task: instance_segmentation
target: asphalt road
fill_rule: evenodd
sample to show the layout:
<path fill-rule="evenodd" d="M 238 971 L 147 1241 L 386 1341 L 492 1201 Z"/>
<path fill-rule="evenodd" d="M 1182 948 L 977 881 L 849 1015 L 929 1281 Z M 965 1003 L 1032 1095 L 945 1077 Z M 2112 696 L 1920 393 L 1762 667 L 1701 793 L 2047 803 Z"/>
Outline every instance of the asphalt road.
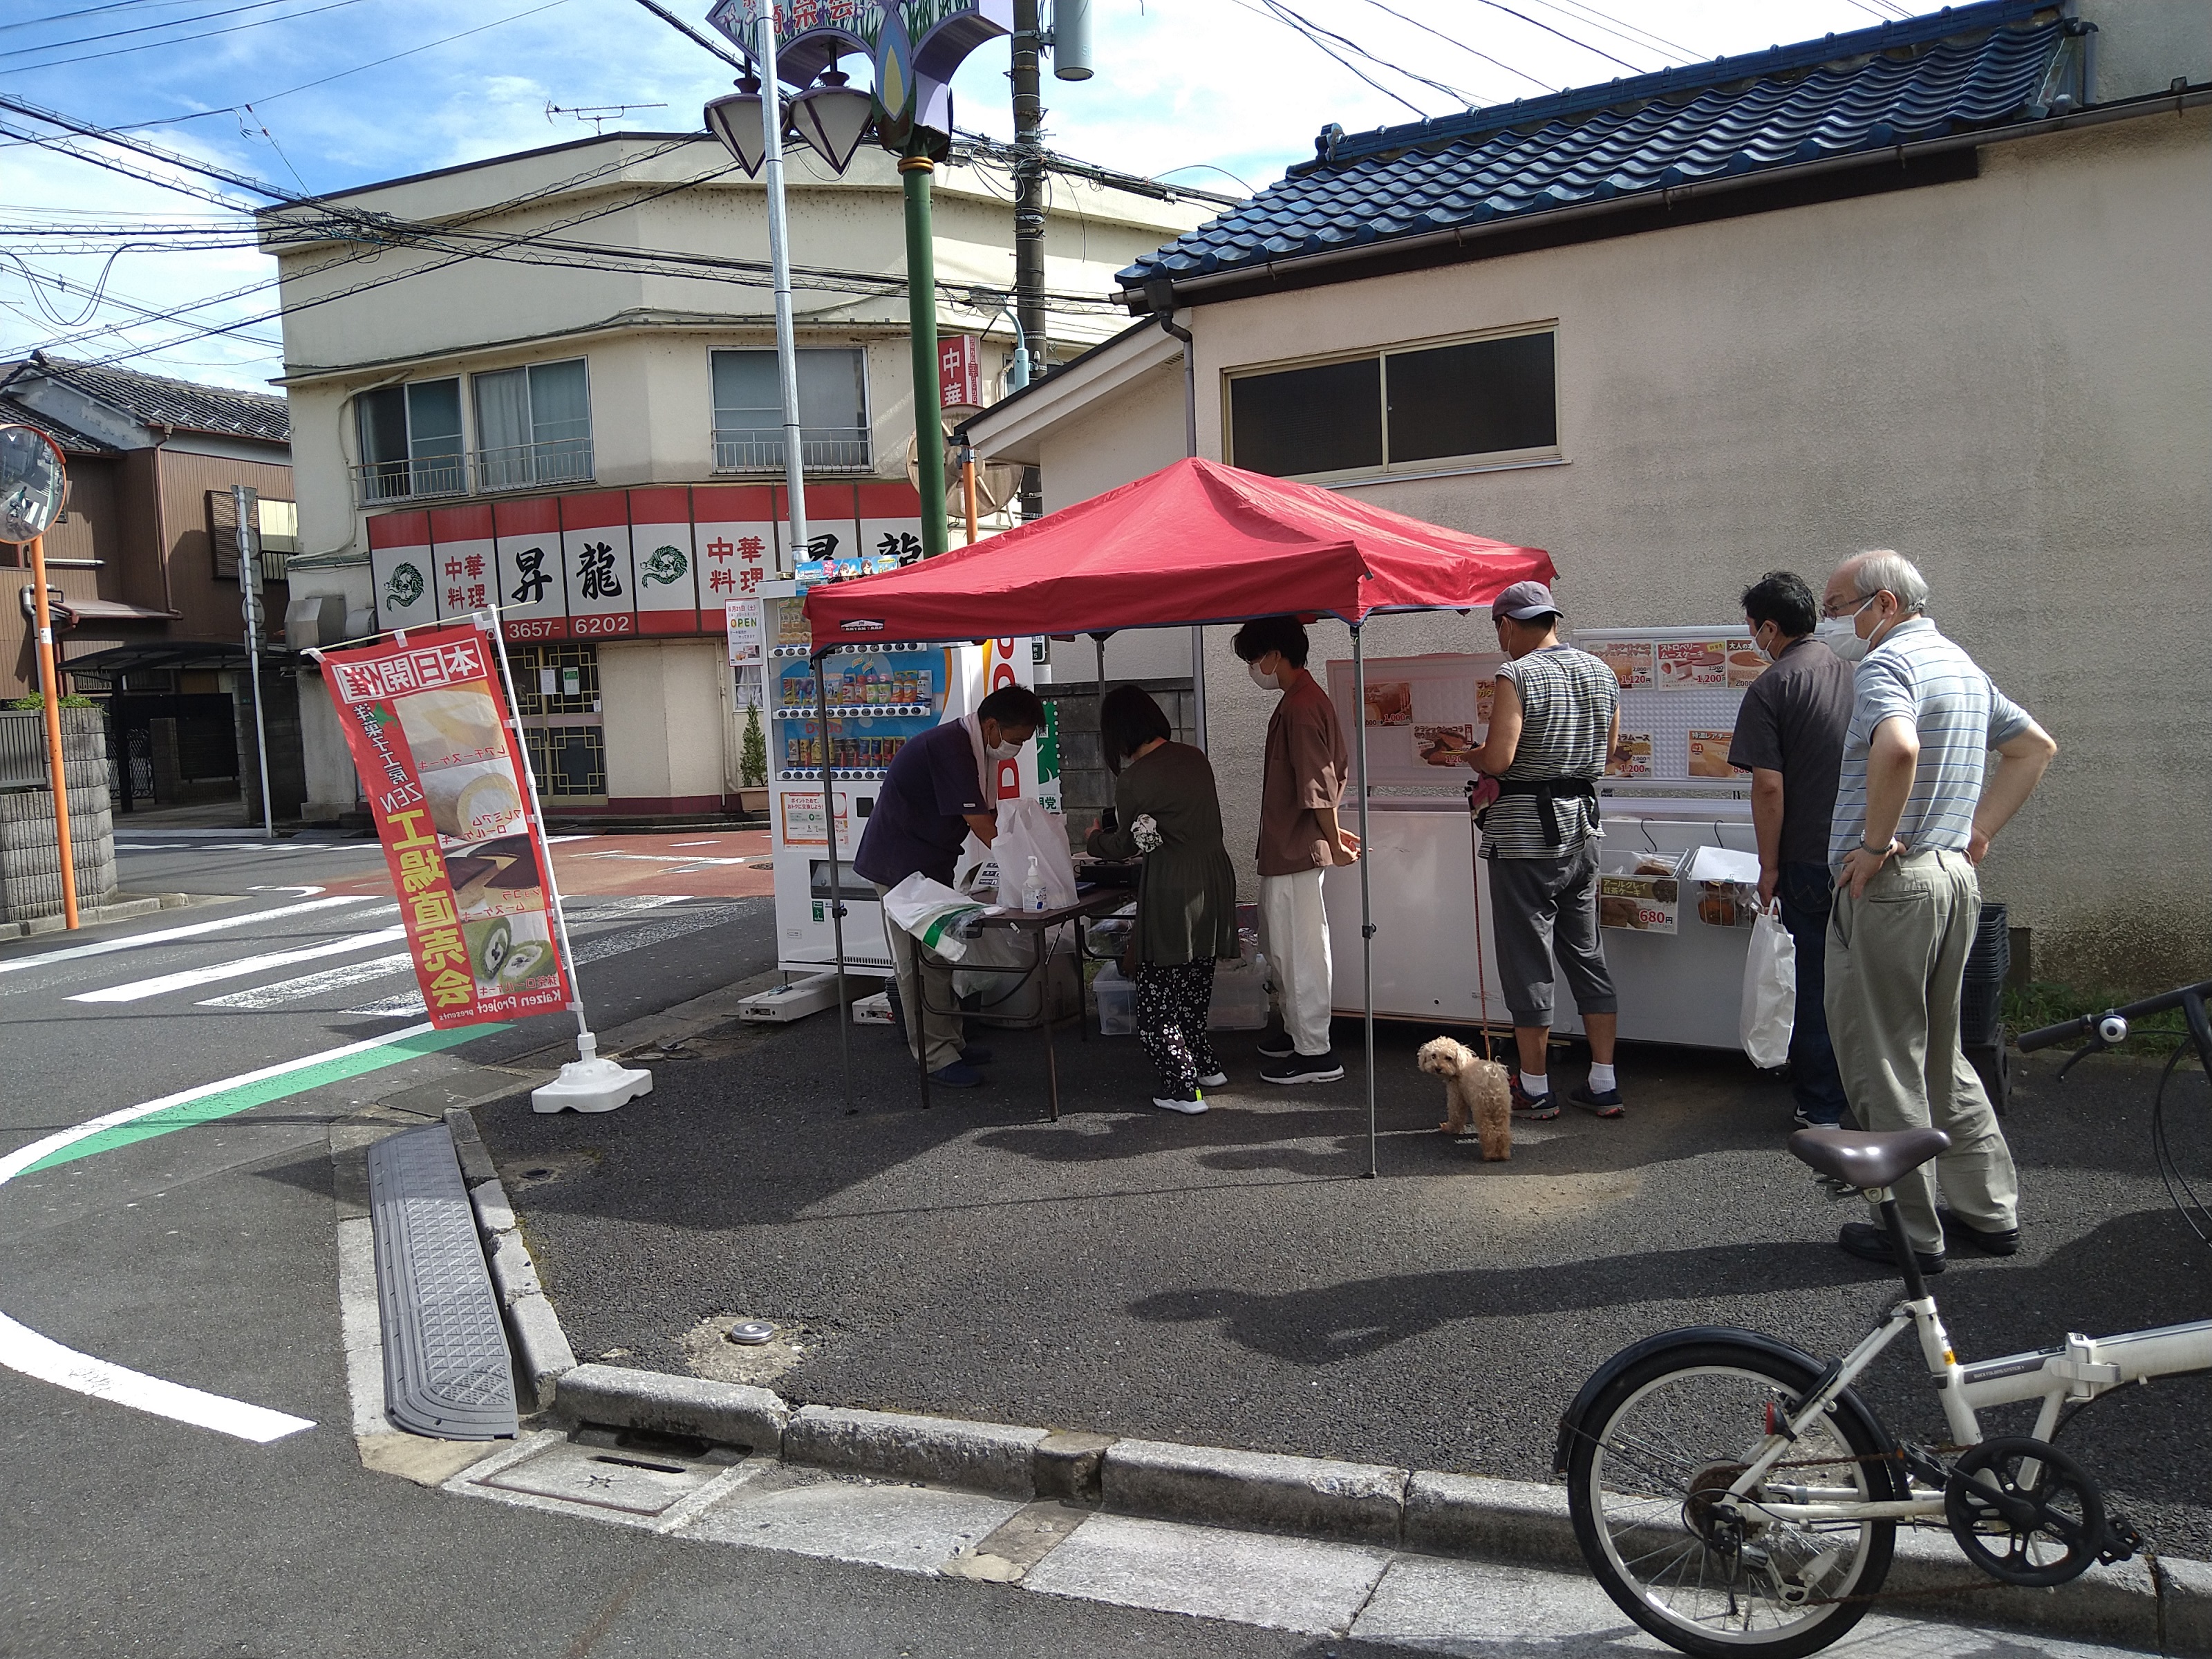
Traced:
<path fill-rule="evenodd" d="M 0 1654 L 14 1658 L 312 1655 L 526 1656 L 1127 1654 L 1277 1656 L 1358 1650 L 1232 1626 L 1010 1595 L 995 1588 L 750 1552 L 734 1571 L 728 1551 L 453 1497 L 361 1468 L 352 1439 L 339 1334 L 327 1123 L 362 1106 L 565 1042 L 573 1028 L 556 1017 L 480 1036 L 458 1048 L 22 1176 L 0 1188 L 0 1313 L 55 1342 L 151 1375 L 313 1419 L 314 1428 L 263 1446 L 138 1412 L 0 1368 Z M 221 900 L 117 925 L 0 945 L 0 1036 L 11 1085 L 0 1092 L 0 1155 L 94 1115 L 390 1030 L 409 1016 L 349 1012 L 405 994 L 405 971 L 241 1007 L 203 1003 L 364 962 L 393 948 L 358 943 L 380 927 L 381 858 L 368 842 L 224 851 L 234 841 L 141 834 L 121 856 L 125 887 Z M 608 1028 L 767 966 L 770 934 L 765 899 L 718 896 L 610 911 L 578 927 L 578 949 L 605 951 L 585 981 L 597 1023 Z M 306 951 L 315 956 L 117 1001 L 73 998 Z M 243 916 L 244 924 L 166 943 L 142 941 L 180 927 Z M 627 878 L 616 896 L 633 903 L 678 892 L 680 879 L 644 894 Z M 331 896 L 364 902 L 280 916 L 265 914 Z M 54 951 L 136 940 L 128 949 L 52 961 Z"/>
<path fill-rule="evenodd" d="M 1259 1085 L 1249 1035 L 1220 1042 L 1232 1084 L 1195 1120 L 1152 1111 L 1144 1059 L 1130 1040 L 1060 1041 L 1064 1121 L 1046 1122 L 1038 1036 L 995 1034 L 990 1086 L 918 1109 L 904 1048 L 884 1029 L 854 1032 L 857 1116 L 842 1111 L 834 1029 L 823 1020 L 735 1031 L 723 1056 L 664 1068 L 650 1113 L 583 1122 L 499 1105 L 478 1113 L 579 1354 L 680 1372 L 694 1366 L 700 1322 L 735 1314 L 799 1327 L 802 1356 L 774 1385 L 796 1401 L 895 1408 L 1530 1479 L 1547 1479 L 1557 1415 L 1600 1359 L 1645 1334 L 1697 1322 L 1754 1327 L 1826 1354 L 1849 1346 L 1895 1296 L 1895 1279 L 1835 1249 L 1836 1227 L 1863 1209 L 1824 1199 L 1785 1150 L 1789 1097 L 1734 1057 L 1643 1047 L 1622 1060 L 1628 1118 L 1518 1126 L 1513 1160 L 1493 1165 L 1435 1135 L 1441 1089 L 1412 1066 L 1419 1030 L 1385 1030 L 1381 1047 L 1381 1180 L 1367 1180 L 1364 1097 L 1358 1080 L 1291 1091 Z M 2212 1316 L 2207 1255 L 2172 1211 L 2150 1163 L 2148 1067 L 2116 1059 L 2087 1063 L 2061 1087 L 2033 1063 L 2008 1122 L 2023 1180 L 2024 1249 L 2007 1261 L 1959 1254 L 1936 1288 L 1960 1352 L 1977 1358 L 2044 1346 L 2074 1330 L 2103 1333 Z M 2203 1436 L 2212 1380 L 2200 1376 L 2107 1396 L 2064 1439 L 2163 1553 L 2212 1559 Z M 1898 1431 L 1937 1444 L 1948 1437 L 1909 1337 L 1889 1349 L 1864 1388 Z M 2199 1174 L 2212 1162 L 2203 1079 L 2185 1073 L 2177 1146 Z"/>

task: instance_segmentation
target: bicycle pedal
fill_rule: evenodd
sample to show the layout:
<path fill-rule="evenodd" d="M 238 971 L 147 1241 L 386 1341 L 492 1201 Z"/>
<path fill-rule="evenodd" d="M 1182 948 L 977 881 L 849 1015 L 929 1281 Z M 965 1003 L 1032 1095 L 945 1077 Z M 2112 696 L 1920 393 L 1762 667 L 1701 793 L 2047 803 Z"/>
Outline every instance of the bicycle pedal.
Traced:
<path fill-rule="evenodd" d="M 1846 1182 L 1832 1176 L 1820 1175 L 1814 1176 L 1814 1183 L 1817 1190 L 1832 1201 L 1859 1196 L 1859 1189 Z"/>
<path fill-rule="evenodd" d="M 2139 1530 L 2124 1516 L 2113 1512 L 2106 1517 L 2105 1540 L 2099 1551 L 2098 1559 L 2100 1564 L 2109 1565 L 2130 1559 L 2143 1547 L 2144 1540 Z"/>

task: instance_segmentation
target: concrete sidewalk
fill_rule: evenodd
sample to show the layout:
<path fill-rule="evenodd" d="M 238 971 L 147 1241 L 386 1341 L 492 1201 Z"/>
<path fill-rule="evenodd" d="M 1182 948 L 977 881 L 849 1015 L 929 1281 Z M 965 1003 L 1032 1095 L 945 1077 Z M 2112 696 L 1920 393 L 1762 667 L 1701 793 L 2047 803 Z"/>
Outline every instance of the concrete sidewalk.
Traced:
<path fill-rule="evenodd" d="M 1519 1127 L 1514 1160 L 1496 1165 L 1436 1135 L 1441 1088 L 1412 1066 L 1421 1030 L 1385 1030 L 1380 1048 L 1382 1179 L 1368 1182 L 1360 1082 L 1282 1091 L 1258 1083 L 1249 1034 L 1222 1042 L 1232 1082 L 1196 1120 L 1153 1111 L 1144 1058 L 1130 1040 L 1061 1040 L 1062 1122 L 1044 1122 L 1041 1039 L 993 1033 L 992 1085 L 919 1111 L 903 1046 L 883 1029 L 853 1031 L 858 1115 L 842 1109 L 835 1027 L 821 1018 L 794 1027 L 729 1027 L 690 1045 L 700 1058 L 658 1061 L 653 1096 L 608 1118 L 535 1117 L 520 1097 L 477 1111 L 548 1291 L 581 1359 L 769 1386 L 791 1402 L 898 1410 L 1529 1480 L 1547 1480 L 1556 1416 L 1594 1365 L 1637 1336 L 1691 1322 L 1750 1325 L 1823 1352 L 1853 1341 L 1894 1291 L 1893 1281 L 1835 1249 L 1834 1229 L 1860 1209 L 1825 1200 L 1785 1152 L 1789 1096 L 1734 1057 L 1644 1048 L 1623 1056 L 1628 1118 Z M 2085 1065 L 2062 1087 L 2031 1062 L 2008 1125 L 2023 1173 L 2024 1249 L 2004 1261 L 1960 1255 L 1937 1287 L 1961 1353 L 1980 1357 L 2095 1333 L 2212 1316 L 2202 1249 L 2169 1209 L 2148 1144 L 2151 1070 L 2110 1059 Z M 2193 1377 L 2112 1395 L 2065 1442 L 2162 1554 L 2212 1558 L 2201 1449 L 2212 1383 Z M 1895 1346 L 1864 1389 L 1900 1436 L 1946 1438 L 1911 1343 Z M 781 1340 L 762 1350 L 721 1339 L 738 1317 L 775 1321 Z M 2201 1127 L 2203 1083 L 2179 1079 Z"/>

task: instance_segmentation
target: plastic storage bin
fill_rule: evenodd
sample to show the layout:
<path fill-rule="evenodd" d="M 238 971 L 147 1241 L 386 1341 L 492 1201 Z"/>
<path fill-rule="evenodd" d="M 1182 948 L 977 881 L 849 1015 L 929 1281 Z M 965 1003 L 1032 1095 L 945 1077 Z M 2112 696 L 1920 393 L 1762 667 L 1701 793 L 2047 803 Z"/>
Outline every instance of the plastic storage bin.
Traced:
<path fill-rule="evenodd" d="M 1221 964 L 1215 972 L 1208 1018 L 1208 1029 L 1237 1030 L 1261 1029 L 1266 1025 L 1270 1006 L 1267 982 L 1267 963 L 1265 956 L 1255 952 L 1231 963 Z"/>
<path fill-rule="evenodd" d="M 1981 908 L 1973 945 L 1964 970 L 1960 1015 L 1960 1040 L 1968 1049 L 1997 1045 L 2002 1040 L 2001 1017 L 2002 989 L 2010 969 L 2009 937 L 2006 907 L 2001 903 L 1985 903 Z"/>
<path fill-rule="evenodd" d="M 1110 963 L 1102 969 L 1091 984 L 1096 998 L 1101 1035 L 1109 1036 L 1133 1035 L 1138 1029 L 1134 981 L 1123 976 L 1116 965 Z"/>

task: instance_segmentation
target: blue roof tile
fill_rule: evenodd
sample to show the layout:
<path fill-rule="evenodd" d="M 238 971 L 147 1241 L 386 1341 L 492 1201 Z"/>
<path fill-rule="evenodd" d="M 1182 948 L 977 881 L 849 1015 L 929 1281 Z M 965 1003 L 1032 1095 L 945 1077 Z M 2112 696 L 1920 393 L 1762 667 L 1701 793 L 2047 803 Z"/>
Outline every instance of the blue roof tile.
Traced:
<path fill-rule="evenodd" d="M 2026 118 L 2035 105 L 2068 28 L 2052 0 L 1987 0 L 1924 17 L 1788 47 L 1346 137 L 1249 201 L 1119 273 L 1126 289 L 1153 278 L 1233 270 L 1357 244 L 1374 243 L 1809 161 L 1883 149 Z"/>

